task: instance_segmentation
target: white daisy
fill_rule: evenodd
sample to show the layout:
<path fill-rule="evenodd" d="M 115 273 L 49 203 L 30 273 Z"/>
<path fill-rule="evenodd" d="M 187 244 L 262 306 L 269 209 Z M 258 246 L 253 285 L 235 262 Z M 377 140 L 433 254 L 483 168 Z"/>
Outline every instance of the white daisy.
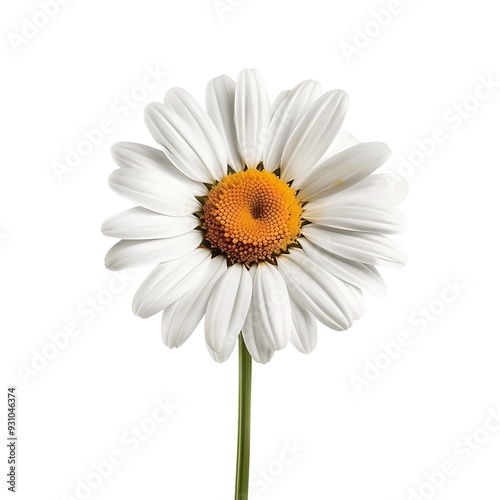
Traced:
<path fill-rule="evenodd" d="M 110 187 L 139 205 L 104 221 L 103 234 L 121 239 L 106 255 L 106 266 L 113 270 L 152 264 L 156 265 L 135 294 L 132 311 L 140 317 L 149 317 L 163 310 L 162 335 L 164 343 L 171 348 L 182 346 L 205 315 L 205 337 L 210 354 L 218 362 L 227 360 L 241 331 L 248 351 L 255 360 L 264 364 L 289 342 L 305 354 L 316 348 L 317 320 L 335 330 L 345 330 L 364 313 L 362 290 L 377 295 L 384 294 L 384 283 L 375 266 L 406 263 L 403 248 L 385 236 L 405 229 L 405 219 L 394 205 L 402 201 L 408 191 L 403 178 L 393 174 L 373 174 L 388 158 L 391 150 L 381 142 L 359 143 L 348 133 L 339 133 L 349 103 L 345 91 L 334 90 L 321 94 L 320 83 L 308 80 L 281 94 L 271 106 L 261 76 L 256 70 L 243 70 L 235 81 L 224 75 L 209 82 L 206 91 L 206 111 L 182 88 L 168 90 L 163 103 L 150 103 L 145 110 L 145 122 L 161 150 L 134 143 L 117 143 L 111 151 L 119 169 L 110 174 Z"/>

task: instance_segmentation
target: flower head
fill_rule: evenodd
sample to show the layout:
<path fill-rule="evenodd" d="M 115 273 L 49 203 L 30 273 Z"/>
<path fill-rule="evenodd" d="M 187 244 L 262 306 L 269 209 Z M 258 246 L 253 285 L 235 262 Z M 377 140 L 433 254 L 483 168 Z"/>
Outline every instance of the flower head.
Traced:
<path fill-rule="evenodd" d="M 404 180 L 395 174 L 372 174 L 391 155 L 387 146 L 381 142 L 360 143 L 348 133 L 339 133 L 347 108 L 347 95 L 338 89 L 322 94 L 318 82 L 306 81 L 280 94 L 271 107 L 260 74 L 255 70 L 242 70 L 236 82 L 224 75 L 209 82 L 206 92 L 207 112 L 183 89 L 175 88 L 167 92 L 164 103 L 148 104 L 145 114 L 146 125 L 162 150 L 134 143 L 117 143 L 111 151 L 119 168 L 110 175 L 110 187 L 139 205 L 104 221 L 102 233 L 121 239 L 106 255 L 106 267 L 115 270 L 142 265 L 157 264 L 136 292 L 133 302 L 134 313 L 145 318 L 162 311 L 162 338 L 169 348 L 182 346 L 204 316 L 206 344 L 213 358 L 221 363 L 230 356 L 240 330 L 252 358 L 264 364 L 289 342 L 305 354 L 315 349 L 317 338 L 317 320 L 335 330 L 345 330 L 364 313 L 362 290 L 379 296 L 385 292 L 384 283 L 375 265 L 404 264 L 406 257 L 400 246 L 385 236 L 405 229 L 405 218 L 394 206 L 405 198 L 407 190 Z"/>
<path fill-rule="evenodd" d="M 301 223 L 301 202 L 297 199 L 295 190 L 274 174 L 263 170 L 249 169 L 228 175 L 209 192 L 203 208 L 202 226 L 206 231 L 206 238 L 212 248 L 217 250 L 228 257 L 232 263 L 243 263 L 249 265 L 267 260 L 271 262 L 299 238 Z"/>

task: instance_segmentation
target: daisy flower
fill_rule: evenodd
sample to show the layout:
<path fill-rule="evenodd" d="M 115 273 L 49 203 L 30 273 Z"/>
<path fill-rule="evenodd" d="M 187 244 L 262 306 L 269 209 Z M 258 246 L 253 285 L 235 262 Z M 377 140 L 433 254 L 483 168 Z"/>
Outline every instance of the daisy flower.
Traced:
<path fill-rule="evenodd" d="M 339 133 L 348 107 L 348 95 L 339 89 L 322 93 L 318 82 L 307 80 L 284 92 L 271 105 L 261 75 L 255 70 L 243 70 L 235 82 L 225 75 L 212 79 L 206 87 L 206 112 L 187 91 L 176 87 L 168 91 L 163 103 L 150 103 L 145 110 L 146 125 L 160 149 L 133 143 L 116 143 L 111 152 L 119 168 L 109 176 L 110 188 L 139 205 L 106 220 L 101 229 L 105 235 L 121 239 L 106 254 L 106 266 L 113 270 L 146 265 L 156 265 L 138 289 L 133 300 L 133 312 L 144 319 L 162 311 L 162 339 L 169 348 L 182 346 L 204 317 L 205 340 L 211 355 L 218 363 L 227 360 L 241 332 L 248 353 L 257 362 L 266 363 L 290 342 L 303 353 L 311 352 L 317 344 L 317 320 L 333 330 L 345 330 L 364 313 L 363 291 L 382 296 L 385 286 L 376 266 L 405 264 L 406 256 L 401 247 L 385 235 L 404 230 L 405 219 L 395 205 L 403 200 L 408 190 L 403 178 L 391 173 L 373 174 L 389 157 L 390 149 L 382 142 L 360 143 L 350 133 Z"/>

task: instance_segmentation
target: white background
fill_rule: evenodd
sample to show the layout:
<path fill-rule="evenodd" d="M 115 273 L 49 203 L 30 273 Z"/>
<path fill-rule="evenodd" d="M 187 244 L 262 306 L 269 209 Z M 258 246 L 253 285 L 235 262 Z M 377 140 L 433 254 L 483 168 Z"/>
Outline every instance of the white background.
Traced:
<path fill-rule="evenodd" d="M 254 366 L 251 499 L 286 499 L 400 500 L 426 498 L 461 500 L 499 498 L 500 428 L 488 415 L 500 412 L 498 259 L 500 74 L 498 16 L 492 1 L 401 1 L 399 7 L 385 0 L 299 2 L 255 0 L 222 0 L 217 7 L 209 0 L 185 2 L 69 0 L 42 28 L 25 27 L 30 20 L 44 21 L 39 2 L 25 0 L 3 4 L 1 17 L 3 76 L 1 84 L 2 160 L 0 190 L 0 248 L 2 359 L 2 387 L 17 385 L 19 452 L 18 499 L 84 498 L 75 491 L 79 481 L 97 481 L 92 464 L 119 452 L 124 460 L 87 498 L 223 500 L 232 499 L 236 432 L 237 356 L 218 366 L 207 354 L 201 329 L 179 350 L 169 351 L 160 340 L 160 315 L 145 321 L 131 315 L 131 296 L 149 269 L 131 270 L 126 287 L 116 293 L 105 292 L 117 279 L 103 267 L 103 256 L 113 242 L 100 235 L 100 221 L 132 204 L 109 191 L 106 178 L 115 167 L 108 151 L 113 142 L 126 140 L 154 145 L 141 118 L 145 103 L 161 99 L 168 87 L 183 86 L 203 103 L 206 81 L 222 73 L 235 78 L 242 67 L 258 67 L 266 80 L 271 98 L 306 78 L 321 80 L 324 89 L 341 88 L 350 94 L 350 110 L 344 127 L 362 140 L 384 140 L 394 152 L 384 169 L 405 175 L 411 192 L 402 206 L 410 227 L 399 239 L 409 251 L 409 264 L 402 270 L 382 270 L 389 286 L 387 299 L 367 298 L 367 313 L 350 331 L 338 334 L 322 326 L 317 350 L 306 357 L 290 347 L 276 354 L 271 364 Z M 53 166 L 106 118 L 113 128 L 81 163 L 58 179 Z M 152 426 L 157 397 L 167 398 L 178 407 L 165 422 Z M 54 354 L 51 337 L 75 322 L 80 333 Z M 150 91 L 139 89 L 149 66 L 169 73 Z M 389 359 L 380 345 L 393 342 L 404 331 L 412 341 Z M 125 434 L 141 424 L 150 432 L 134 452 Z M 453 475 L 433 474 L 439 489 L 425 481 L 447 461 L 452 463 Z M 88 298 L 113 298 L 91 317 Z M 427 156 L 415 152 L 416 140 L 427 144 Z M 429 143 L 435 129 L 441 129 L 441 144 Z M 123 95 L 134 95 L 138 101 L 124 106 Z M 296 457 L 286 452 L 284 442 L 297 447 Z M 7 449 L 2 445 L 2 470 L 6 470 Z M 359 391 L 352 382 L 368 375 Z M 488 92 L 480 79 L 496 82 Z"/>

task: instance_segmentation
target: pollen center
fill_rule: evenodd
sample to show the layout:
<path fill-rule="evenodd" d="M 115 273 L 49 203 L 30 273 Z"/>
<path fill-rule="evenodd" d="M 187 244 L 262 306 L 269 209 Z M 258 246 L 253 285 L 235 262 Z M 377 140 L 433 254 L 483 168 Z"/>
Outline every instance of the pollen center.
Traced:
<path fill-rule="evenodd" d="M 289 247 L 299 237 L 301 221 L 301 204 L 295 196 L 295 191 L 273 173 L 252 169 L 225 176 L 209 193 L 203 209 L 203 227 L 206 231 L 206 238 L 212 247 L 221 251 L 232 261 L 248 264 L 274 258 Z"/>

